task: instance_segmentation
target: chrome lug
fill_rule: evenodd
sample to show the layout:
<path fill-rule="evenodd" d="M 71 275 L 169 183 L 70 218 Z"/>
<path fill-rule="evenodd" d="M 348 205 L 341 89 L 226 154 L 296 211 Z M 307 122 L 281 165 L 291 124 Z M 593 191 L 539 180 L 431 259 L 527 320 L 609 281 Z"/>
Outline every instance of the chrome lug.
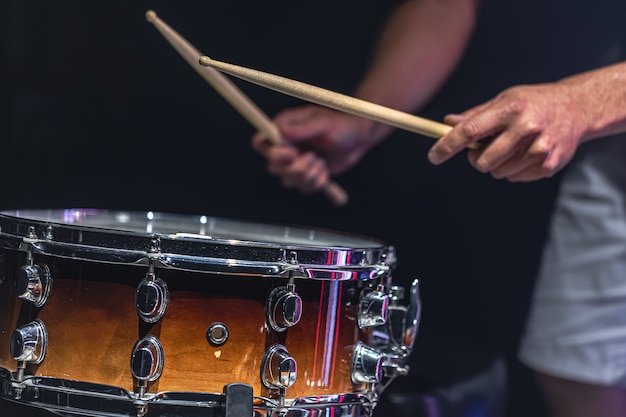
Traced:
<path fill-rule="evenodd" d="M 261 379 L 264 385 L 270 389 L 285 389 L 291 387 L 295 382 L 297 375 L 297 364 L 294 358 L 290 355 L 285 347 L 279 344 L 274 344 L 268 348 L 263 358 L 261 369 Z"/>
<path fill-rule="evenodd" d="M 36 320 L 18 328 L 12 333 L 10 344 L 10 351 L 11 355 L 15 360 L 25 362 L 36 364 L 40 364 L 44 360 L 48 343 L 48 337 L 46 328 L 44 324 L 40 319 Z"/>
<path fill-rule="evenodd" d="M 30 302 L 37 307 L 43 306 L 49 297 L 52 285 L 52 279 L 50 270 L 46 264 L 37 264 L 35 265 L 27 265 L 21 266 L 18 270 L 15 283 L 16 295 L 20 298 Z"/>

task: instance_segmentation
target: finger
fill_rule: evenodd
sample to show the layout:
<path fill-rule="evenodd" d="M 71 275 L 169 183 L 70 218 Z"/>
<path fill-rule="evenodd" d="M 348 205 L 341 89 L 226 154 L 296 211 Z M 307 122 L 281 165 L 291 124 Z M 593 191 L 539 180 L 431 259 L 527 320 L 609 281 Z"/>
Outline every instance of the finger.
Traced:
<path fill-rule="evenodd" d="M 253 136 L 251 141 L 253 149 L 262 155 L 266 155 L 270 148 L 274 145 L 268 137 L 264 134 L 260 132 L 256 132 Z"/>
<path fill-rule="evenodd" d="M 275 122 L 286 125 L 291 124 L 295 124 L 300 123 L 307 119 L 311 118 L 318 110 L 318 106 L 312 105 L 306 105 L 304 106 L 294 107 L 285 109 L 278 113 L 274 118 Z"/>
<path fill-rule="evenodd" d="M 431 163 L 438 165 L 448 160 L 472 144 L 497 132 L 499 126 L 494 125 L 491 120 L 476 116 L 471 118 L 467 118 L 461 121 L 449 132 L 436 142 L 430 149 L 428 154 L 428 158 Z"/>
<path fill-rule="evenodd" d="M 482 104 L 473 107 L 459 114 L 453 113 L 447 114 L 444 118 L 444 123 L 454 126 L 461 122 L 463 120 L 476 114 L 491 105 L 491 100 Z"/>
<path fill-rule="evenodd" d="M 474 143 L 493 135 L 502 130 L 503 126 L 503 121 L 499 111 L 489 111 L 495 102 L 492 100 L 474 107 L 466 111 L 459 115 L 452 114 L 447 116 L 450 121 L 455 123 L 453 129 L 437 141 L 431 148 L 428 154 L 428 158 L 430 162 L 436 165 L 443 163 L 461 151 L 465 149 Z"/>
<path fill-rule="evenodd" d="M 519 152 L 518 154 L 506 161 L 489 173 L 496 179 L 503 179 L 505 178 L 510 179 L 521 173 L 542 162 L 544 158 L 534 155 L 529 155 L 523 152 Z"/>
<path fill-rule="evenodd" d="M 466 118 L 461 114 L 449 114 L 444 117 L 444 123 L 453 126 L 455 126 L 463 120 Z"/>
<path fill-rule="evenodd" d="M 313 183 L 312 177 L 316 174 L 310 172 L 318 159 L 312 152 L 306 152 L 301 155 L 290 164 L 283 167 L 281 174 L 283 181 L 283 185 L 288 188 L 296 188 L 303 189 L 307 183 Z"/>
<path fill-rule="evenodd" d="M 525 168 L 525 169 L 505 178 L 511 182 L 529 182 L 551 177 L 559 170 L 549 169 L 546 168 L 543 163 L 536 163 Z"/>
<path fill-rule="evenodd" d="M 526 152 L 530 153 L 529 149 L 536 136 L 523 136 L 511 130 L 507 130 L 491 140 L 487 143 L 482 144 L 478 152 L 469 152 L 468 155 L 471 165 L 481 172 L 485 173 L 489 172 L 492 173 L 507 164 L 514 164 L 519 161 L 516 160 L 516 155 Z"/>
<path fill-rule="evenodd" d="M 329 172 L 323 159 L 316 158 L 306 173 L 306 178 L 304 178 L 300 188 L 303 193 L 308 194 L 317 192 L 325 187 L 329 181 Z"/>
<path fill-rule="evenodd" d="M 300 156 L 297 150 L 291 147 L 279 146 L 272 146 L 268 151 L 266 155 L 268 170 L 271 174 L 281 176 L 288 172 L 290 168 L 294 165 Z"/>
<path fill-rule="evenodd" d="M 517 183 L 526 182 L 531 182 L 546 178 L 542 173 L 541 175 L 541 169 L 537 169 L 535 166 L 531 166 L 524 170 L 516 174 L 506 178 L 508 181 Z"/>
<path fill-rule="evenodd" d="M 572 156 L 555 149 L 550 151 L 544 159 L 530 166 L 526 169 L 506 178 L 510 181 L 515 182 L 521 182 L 534 181 L 540 179 L 552 177 L 564 167 L 568 163 Z"/>
<path fill-rule="evenodd" d="M 315 107 L 307 107 L 296 113 L 283 113 L 277 117 L 276 121 L 285 137 L 293 142 L 297 142 L 306 141 L 324 134 L 329 130 L 329 117 L 322 117 L 324 113 L 328 113 L 332 111 Z"/>
<path fill-rule="evenodd" d="M 527 145 L 518 149 L 516 155 L 490 172 L 493 177 L 499 179 L 505 178 L 509 179 L 514 177 L 521 173 L 530 169 L 536 170 L 538 176 L 547 176 L 555 170 L 558 163 L 553 163 L 550 159 L 553 152 L 552 148 L 538 140 L 532 139 Z"/>

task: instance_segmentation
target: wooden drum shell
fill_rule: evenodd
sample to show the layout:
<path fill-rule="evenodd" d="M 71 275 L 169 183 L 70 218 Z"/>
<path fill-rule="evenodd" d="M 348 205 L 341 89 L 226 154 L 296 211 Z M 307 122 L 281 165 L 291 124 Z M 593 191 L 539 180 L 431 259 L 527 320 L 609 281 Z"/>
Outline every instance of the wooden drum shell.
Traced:
<path fill-rule="evenodd" d="M 268 391 L 261 382 L 261 368 L 264 351 L 274 343 L 283 344 L 298 364 L 296 383 L 287 390 L 287 397 L 355 392 L 350 378 L 350 360 L 353 346 L 363 337 L 355 322 L 355 307 L 361 282 L 302 279 L 294 280 L 296 291 L 303 301 L 302 314 L 299 323 L 283 332 L 273 331 L 266 323 L 266 299 L 273 288 L 286 285 L 286 278 L 200 273 L 157 268 L 156 276 L 166 282 L 170 293 L 170 301 L 165 316 L 154 324 L 145 323 L 135 311 L 135 293 L 137 285 L 147 274 L 147 266 L 120 265 L 35 255 L 34 263 L 44 263 L 50 267 L 53 282 L 49 300 L 40 308 L 16 297 L 14 281 L 15 272 L 26 260 L 23 252 L 3 250 L 5 280 L 0 286 L 0 366 L 13 371 L 17 370 L 17 363 L 10 355 L 10 337 L 15 328 L 38 318 L 45 324 L 49 336 L 45 359 L 38 365 L 28 364 L 27 374 L 116 386 L 130 391 L 134 390 L 130 364 L 132 347 L 138 339 L 147 334 L 156 336 L 164 348 L 164 367 L 161 377 L 149 385 L 148 392 L 221 392 L 225 385 L 240 381 L 253 386 L 254 395 L 269 396 Z M 212 346 L 205 336 L 210 325 L 217 322 L 225 324 L 229 332 L 228 340 L 221 346 Z"/>

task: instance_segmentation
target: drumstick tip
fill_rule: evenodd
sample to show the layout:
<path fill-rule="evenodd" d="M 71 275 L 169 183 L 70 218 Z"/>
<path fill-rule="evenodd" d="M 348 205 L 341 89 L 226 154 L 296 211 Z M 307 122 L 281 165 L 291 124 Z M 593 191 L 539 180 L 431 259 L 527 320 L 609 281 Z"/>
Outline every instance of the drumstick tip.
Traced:
<path fill-rule="evenodd" d="M 211 66 L 211 58 L 207 56 L 201 56 L 199 59 L 200 66 L 201 65 L 207 67 Z"/>
<path fill-rule="evenodd" d="M 146 19 L 148 22 L 152 22 L 156 19 L 157 15 L 155 11 L 153 10 L 148 10 L 145 15 Z"/>

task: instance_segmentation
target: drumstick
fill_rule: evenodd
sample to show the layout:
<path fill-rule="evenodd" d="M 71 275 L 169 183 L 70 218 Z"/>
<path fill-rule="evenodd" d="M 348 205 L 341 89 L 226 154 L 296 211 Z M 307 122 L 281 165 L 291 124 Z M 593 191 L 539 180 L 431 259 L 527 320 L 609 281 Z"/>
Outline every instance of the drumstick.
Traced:
<path fill-rule="evenodd" d="M 199 65 L 199 60 L 202 54 L 182 36 L 159 18 L 154 10 L 149 10 L 146 14 L 146 19 L 155 26 L 164 37 L 195 71 L 203 78 L 246 119 L 259 131 L 265 134 L 271 143 L 276 145 L 283 143 L 283 138 L 277 125 L 249 98 L 234 84 L 220 72 L 212 68 Z M 347 204 L 348 196 L 345 190 L 334 181 L 330 181 L 323 190 L 326 196 L 338 207 Z"/>
<path fill-rule="evenodd" d="M 341 111 L 363 117 L 419 134 L 437 139 L 443 136 L 451 130 L 452 126 L 430 120 L 370 102 L 290 79 L 276 75 L 215 60 L 203 55 L 198 62 L 205 67 L 210 67 L 258 85 L 298 98 Z M 477 148 L 479 144 L 475 143 L 468 146 L 473 149 Z"/>

